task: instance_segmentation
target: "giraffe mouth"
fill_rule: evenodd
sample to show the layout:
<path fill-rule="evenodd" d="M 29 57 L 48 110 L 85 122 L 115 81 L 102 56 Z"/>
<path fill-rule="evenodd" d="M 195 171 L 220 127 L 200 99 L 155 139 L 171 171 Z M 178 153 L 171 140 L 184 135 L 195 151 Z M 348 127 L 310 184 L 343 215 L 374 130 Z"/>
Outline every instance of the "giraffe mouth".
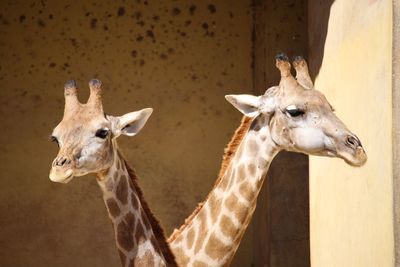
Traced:
<path fill-rule="evenodd" d="M 59 170 L 52 169 L 50 172 L 50 173 L 49 177 L 51 181 L 65 184 L 72 180 L 73 176 L 74 178 L 74 173 L 72 169 L 70 169 L 64 172 L 60 172 Z"/>
<path fill-rule="evenodd" d="M 367 160 L 367 156 L 365 150 L 360 146 L 358 146 L 353 153 L 354 154 L 344 153 L 343 153 L 340 155 L 339 156 L 344 159 L 345 162 L 350 165 L 354 167 L 359 167 L 363 166 L 366 162 Z"/>

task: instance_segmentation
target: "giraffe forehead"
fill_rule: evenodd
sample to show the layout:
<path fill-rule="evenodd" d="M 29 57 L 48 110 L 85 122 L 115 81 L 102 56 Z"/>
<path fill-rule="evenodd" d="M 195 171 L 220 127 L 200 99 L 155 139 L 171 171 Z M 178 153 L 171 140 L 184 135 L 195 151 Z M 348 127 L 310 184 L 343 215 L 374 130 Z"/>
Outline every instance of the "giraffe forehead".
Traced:
<path fill-rule="evenodd" d="M 309 90 L 303 89 L 301 90 L 294 90 L 289 93 L 285 93 L 281 99 L 280 104 L 281 109 L 285 109 L 290 106 L 294 106 L 298 108 L 310 110 L 325 108 L 331 109 L 331 107 L 325 96 L 321 93 L 315 90 Z"/>
<path fill-rule="evenodd" d="M 68 117 L 63 119 L 56 127 L 53 132 L 53 135 L 58 136 L 78 137 L 84 135 L 88 133 L 92 133 L 97 130 L 101 128 L 110 128 L 110 123 L 104 116 L 98 115 L 89 114 L 85 113 L 77 112 L 75 116 Z"/>

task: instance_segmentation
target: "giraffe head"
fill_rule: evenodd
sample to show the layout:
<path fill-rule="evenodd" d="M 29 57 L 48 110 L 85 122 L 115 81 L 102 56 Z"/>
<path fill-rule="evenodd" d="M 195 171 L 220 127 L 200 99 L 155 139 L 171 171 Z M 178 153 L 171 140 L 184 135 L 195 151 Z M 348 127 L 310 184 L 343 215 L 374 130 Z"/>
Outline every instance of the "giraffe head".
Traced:
<path fill-rule="evenodd" d="M 56 142 L 59 147 L 59 152 L 57 156 L 53 161 L 49 176 L 52 181 L 57 182 L 66 183 L 76 176 L 82 176 L 91 173 L 98 173 L 106 170 L 111 167 L 114 157 L 114 139 L 121 135 L 134 136 L 139 132 L 146 122 L 152 112 L 151 108 L 129 113 L 119 117 L 104 114 L 101 99 L 101 81 L 93 79 L 89 82 L 90 92 L 90 97 L 86 104 L 83 104 L 78 101 L 76 83 L 73 81 L 68 81 L 65 85 L 64 90 L 65 102 L 64 115 L 61 121 L 54 129 L 51 136 L 52 141 Z"/>
<path fill-rule="evenodd" d="M 335 114 L 333 108 L 322 93 L 315 89 L 308 73 L 307 64 L 303 58 L 297 56 L 293 63 L 296 73 L 296 79 L 291 75 L 291 65 L 286 55 L 280 53 L 276 58 L 276 65 L 281 74 L 281 80 L 278 86 L 269 88 L 263 96 L 242 95 L 227 95 L 226 99 L 245 115 L 251 117 L 265 117 L 257 127 L 268 127 L 272 140 L 280 149 L 314 155 L 336 157 L 342 158 L 349 164 L 353 166 L 361 166 L 366 162 L 367 157 L 359 139 L 345 125 Z"/>

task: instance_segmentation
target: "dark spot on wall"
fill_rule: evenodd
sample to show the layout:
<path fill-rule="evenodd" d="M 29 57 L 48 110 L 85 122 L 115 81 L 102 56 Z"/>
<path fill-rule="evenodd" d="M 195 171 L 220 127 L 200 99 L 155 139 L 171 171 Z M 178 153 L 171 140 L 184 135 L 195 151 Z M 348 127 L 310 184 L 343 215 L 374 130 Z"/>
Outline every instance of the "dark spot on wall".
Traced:
<path fill-rule="evenodd" d="M 168 52 L 169 54 L 173 54 L 175 52 L 174 48 L 168 48 Z"/>
<path fill-rule="evenodd" d="M 134 58 L 138 57 L 137 56 L 137 51 L 136 50 L 132 50 L 131 52 L 131 56 Z"/>
<path fill-rule="evenodd" d="M 154 34 L 152 30 L 147 30 L 146 33 L 146 35 L 150 38 L 154 40 L 155 39 Z"/>
<path fill-rule="evenodd" d="M 172 15 L 175 16 L 179 15 L 181 12 L 182 11 L 178 8 L 176 7 L 172 9 Z"/>
<path fill-rule="evenodd" d="M 64 70 L 70 67 L 69 63 L 64 63 L 62 67 L 62 70 Z"/>
<path fill-rule="evenodd" d="M 51 14 L 47 17 L 51 20 L 53 19 L 53 15 Z"/>
<path fill-rule="evenodd" d="M 41 101 L 42 99 L 40 95 L 33 95 L 31 98 L 32 102 L 37 103 Z"/>
<path fill-rule="evenodd" d="M 161 53 L 160 56 L 161 59 L 165 60 L 169 57 L 164 53 Z"/>
<path fill-rule="evenodd" d="M 91 15 L 91 13 L 90 12 L 86 12 L 85 15 L 87 17 Z"/>
<path fill-rule="evenodd" d="M 124 7 L 119 7 L 117 13 L 118 16 L 122 16 L 125 15 L 126 12 Z"/>
<path fill-rule="evenodd" d="M 137 25 L 141 26 L 142 28 L 145 24 L 146 23 L 142 20 L 141 20 L 137 22 Z"/>
<path fill-rule="evenodd" d="M 79 48 L 79 45 L 76 39 L 74 38 L 69 38 L 69 39 L 71 43 L 74 48 Z"/>
<path fill-rule="evenodd" d="M 202 25 L 202 28 L 206 30 L 208 30 L 209 26 L 208 23 L 204 22 Z"/>
<path fill-rule="evenodd" d="M 193 74 L 191 77 L 192 80 L 194 81 L 198 79 L 197 75 Z"/>
<path fill-rule="evenodd" d="M 185 26 L 189 26 L 191 24 L 191 20 L 186 20 L 184 24 Z"/>
<path fill-rule="evenodd" d="M 95 29 L 97 26 L 97 22 L 99 21 L 95 18 L 92 18 L 90 23 L 90 27 L 91 29 Z"/>
<path fill-rule="evenodd" d="M 145 62 L 142 58 L 139 62 L 140 67 L 141 66 L 144 66 Z"/>
<path fill-rule="evenodd" d="M 134 18 L 139 19 L 142 17 L 142 13 L 140 11 L 136 11 L 133 15 Z"/>
<path fill-rule="evenodd" d="M 230 18 L 232 19 L 234 16 L 234 15 L 230 10 L 229 13 L 228 13 Z"/>
<path fill-rule="evenodd" d="M 160 17 L 158 16 L 153 16 L 153 20 L 156 22 L 158 22 L 160 19 Z"/>
<path fill-rule="evenodd" d="M 46 26 L 45 22 L 41 19 L 40 18 L 37 22 L 40 27 L 44 28 Z"/>
<path fill-rule="evenodd" d="M 139 42 L 143 40 L 143 36 L 142 35 L 138 35 L 136 39 L 138 42 L 139 40 Z"/>
<path fill-rule="evenodd" d="M 191 5 L 189 8 L 189 12 L 191 16 L 192 15 L 195 13 L 196 7 L 195 5 Z"/>
<path fill-rule="evenodd" d="M 108 31 L 109 29 L 107 25 L 105 25 L 107 24 L 103 25 L 103 29 L 104 31 Z"/>
<path fill-rule="evenodd" d="M 210 13 L 213 14 L 216 12 L 216 9 L 214 5 L 213 4 L 209 4 L 208 7 L 207 7 Z"/>
<path fill-rule="evenodd" d="M 57 64 L 53 62 L 49 64 L 50 69 L 51 68 L 54 68 L 56 65 Z"/>
<path fill-rule="evenodd" d="M 20 15 L 19 20 L 20 23 L 22 23 L 26 20 L 26 16 L 24 15 Z"/>
<path fill-rule="evenodd" d="M 179 34 L 183 37 L 186 37 L 187 33 L 186 35 L 186 32 L 182 32 Z"/>

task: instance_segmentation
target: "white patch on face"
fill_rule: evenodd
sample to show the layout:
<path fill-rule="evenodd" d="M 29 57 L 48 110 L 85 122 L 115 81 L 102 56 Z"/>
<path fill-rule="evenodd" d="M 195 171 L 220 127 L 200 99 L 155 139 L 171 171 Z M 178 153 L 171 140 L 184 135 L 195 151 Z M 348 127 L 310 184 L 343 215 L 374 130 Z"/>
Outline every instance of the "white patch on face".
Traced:
<path fill-rule="evenodd" d="M 85 174 L 90 172 L 97 171 L 96 168 L 99 166 L 98 161 L 99 153 L 100 152 L 104 150 L 104 144 L 105 140 L 100 139 L 96 137 L 93 137 L 93 138 L 89 144 L 85 146 L 84 147 L 81 152 L 81 156 L 77 162 L 77 173 L 81 172 Z M 83 168 L 85 170 L 83 170 L 79 168 Z"/>
<path fill-rule="evenodd" d="M 325 138 L 326 140 L 324 133 L 320 129 L 307 127 L 308 128 L 298 128 L 293 130 L 292 136 L 292 140 L 295 144 L 295 147 L 303 152 L 310 153 L 315 153 L 325 149 Z"/>

